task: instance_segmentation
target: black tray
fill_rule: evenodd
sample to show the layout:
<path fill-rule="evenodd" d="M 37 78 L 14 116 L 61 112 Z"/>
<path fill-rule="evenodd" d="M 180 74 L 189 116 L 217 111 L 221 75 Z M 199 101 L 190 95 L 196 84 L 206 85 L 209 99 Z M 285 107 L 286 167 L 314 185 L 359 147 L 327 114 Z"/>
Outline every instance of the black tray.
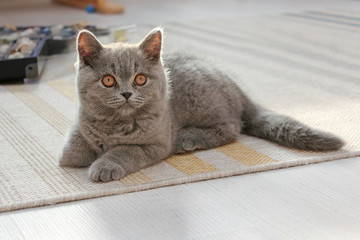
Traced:
<path fill-rule="evenodd" d="M 39 34 L 34 37 L 29 38 L 37 41 L 37 46 L 29 56 L 21 58 L 15 59 L 7 59 L 10 49 L 8 49 L 8 53 L 6 53 L 0 61 L 0 83 L 5 82 L 22 80 L 26 78 L 34 78 L 38 77 L 41 73 L 44 67 L 47 56 L 56 54 L 63 53 L 75 50 L 75 44 L 76 32 L 74 31 L 73 33 L 66 36 L 54 36 L 49 33 L 43 33 L 44 28 L 50 28 L 46 26 L 38 27 L 36 28 L 40 29 Z M 92 31 L 96 35 L 104 35 L 110 32 L 106 29 L 98 29 L 94 26 L 89 26 L 88 30 Z M 17 31 L 22 31 L 32 27 L 19 27 Z M 10 44 L 15 44 L 18 39 Z M 0 27 L 0 31 L 4 30 Z"/>

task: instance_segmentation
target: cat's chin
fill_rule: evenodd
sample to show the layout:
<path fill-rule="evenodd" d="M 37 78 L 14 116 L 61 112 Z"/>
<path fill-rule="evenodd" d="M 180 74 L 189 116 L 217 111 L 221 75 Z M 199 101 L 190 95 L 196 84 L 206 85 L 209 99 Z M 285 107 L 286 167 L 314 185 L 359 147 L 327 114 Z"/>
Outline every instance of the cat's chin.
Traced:
<path fill-rule="evenodd" d="M 116 107 L 116 112 L 120 115 L 124 117 L 128 117 L 134 114 L 135 114 L 136 110 L 136 108 L 131 105 L 132 104 L 127 103 L 120 106 Z"/>

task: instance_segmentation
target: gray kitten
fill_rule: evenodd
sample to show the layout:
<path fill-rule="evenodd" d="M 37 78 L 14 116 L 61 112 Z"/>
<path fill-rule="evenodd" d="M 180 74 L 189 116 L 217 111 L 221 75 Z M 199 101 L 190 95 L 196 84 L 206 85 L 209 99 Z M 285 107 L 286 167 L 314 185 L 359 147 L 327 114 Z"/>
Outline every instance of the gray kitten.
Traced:
<path fill-rule="evenodd" d="M 254 104 L 225 73 L 209 63 L 192 56 L 175 53 L 161 57 L 163 32 L 161 28 L 155 28 L 140 43 L 131 45 L 122 43 L 115 43 L 103 46 L 94 35 L 87 31 L 80 31 L 77 40 L 78 59 L 77 64 L 77 88 L 79 100 L 78 117 L 71 130 L 60 159 L 60 166 L 83 167 L 90 166 L 89 173 L 92 180 L 97 181 L 117 180 L 140 169 L 158 162 L 176 153 L 182 153 L 202 149 L 214 148 L 234 141 L 243 133 L 270 140 L 282 145 L 293 148 L 320 151 L 337 150 L 343 146 L 343 141 L 331 134 L 315 130 L 297 121 L 285 116 L 279 115 Z"/>

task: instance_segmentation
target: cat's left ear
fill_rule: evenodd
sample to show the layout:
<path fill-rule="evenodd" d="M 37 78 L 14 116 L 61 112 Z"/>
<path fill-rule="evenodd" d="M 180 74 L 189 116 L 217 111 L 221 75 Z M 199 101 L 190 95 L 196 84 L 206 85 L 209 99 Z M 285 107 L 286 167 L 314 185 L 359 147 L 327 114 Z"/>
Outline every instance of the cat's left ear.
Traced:
<path fill-rule="evenodd" d="M 99 54 L 99 53 L 103 47 L 94 34 L 93 35 L 90 31 L 84 30 L 83 30 L 78 34 L 77 41 L 77 48 L 80 59 L 87 65 L 89 65 Z"/>
<path fill-rule="evenodd" d="M 154 29 L 144 38 L 140 44 L 140 49 L 145 55 L 145 56 L 153 61 L 158 61 L 161 57 L 162 43 L 163 33 L 163 29 L 160 27 Z"/>

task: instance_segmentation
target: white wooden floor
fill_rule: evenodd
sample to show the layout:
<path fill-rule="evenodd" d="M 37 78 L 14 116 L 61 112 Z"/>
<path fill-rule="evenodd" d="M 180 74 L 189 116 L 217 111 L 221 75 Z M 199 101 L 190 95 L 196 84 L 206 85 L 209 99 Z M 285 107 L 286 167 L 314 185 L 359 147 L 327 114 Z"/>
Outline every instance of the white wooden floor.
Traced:
<path fill-rule="evenodd" d="M 0 239 L 276 239 L 360 239 L 360 157 L 260 173 L 201 182 L 115 196 L 75 202 L 46 207 L 29 209 L 0 214 Z M 18 25 L 68 23 L 86 19 L 91 23 L 116 26 L 137 23 L 159 23 L 169 21 L 268 14 L 335 6 L 351 8 L 354 1 L 272 0 L 274 1 L 259 0 L 187 1 L 175 0 L 169 1 L 117 0 L 126 6 L 126 14 L 119 16 L 110 16 L 86 15 L 85 11 L 68 9 L 64 7 L 55 7 L 49 3 L 36 5 L 47 0 L 31 0 L 35 5 L 29 6 L 21 4 L 27 0 L 3 0 L 0 4 L 0 24 L 8 22 Z"/>
<path fill-rule="evenodd" d="M 360 239 L 360 188 L 359 184 L 360 158 L 344 160 L 291 168 L 188 184 L 108 197 L 0 214 L 0 239 L 167 239 L 270 239 L 279 240 L 312 239 L 316 240 L 323 239 Z"/>

